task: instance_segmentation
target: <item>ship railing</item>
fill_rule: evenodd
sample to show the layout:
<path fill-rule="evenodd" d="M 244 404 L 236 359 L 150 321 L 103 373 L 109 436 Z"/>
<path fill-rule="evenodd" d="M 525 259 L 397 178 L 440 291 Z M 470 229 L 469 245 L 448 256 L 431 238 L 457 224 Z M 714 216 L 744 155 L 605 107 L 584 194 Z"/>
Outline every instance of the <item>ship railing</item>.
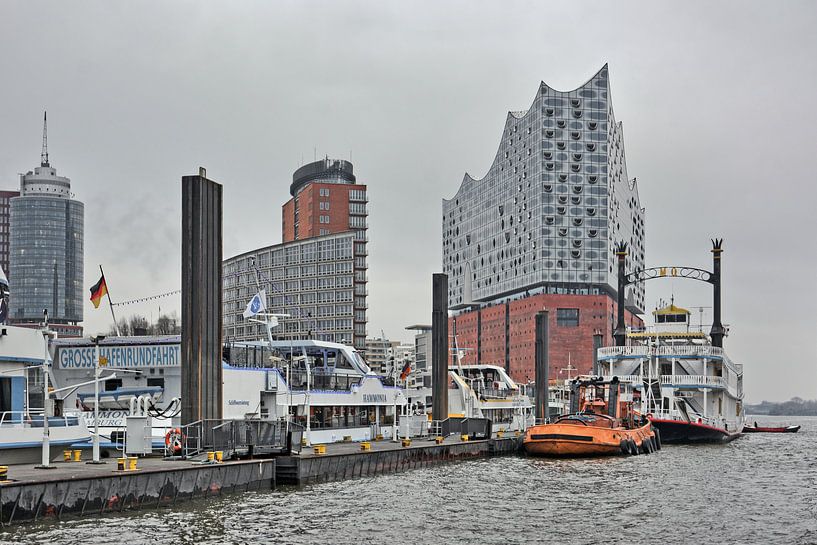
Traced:
<path fill-rule="evenodd" d="M 644 345 L 634 345 L 630 346 L 603 347 L 599 349 L 599 358 L 618 357 L 644 357 L 649 355 L 649 347 Z"/>
<path fill-rule="evenodd" d="M 603 376 L 604 381 L 610 380 L 614 377 L 617 377 L 620 382 L 627 383 L 633 383 L 640 384 L 642 381 L 642 377 L 639 375 L 607 375 Z"/>
<path fill-rule="evenodd" d="M 714 376 L 692 375 L 661 375 L 660 379 L 662 384 L 677 386 L 681 385 L 704 386 L 724 388 L 728 385 L 727 384 L 723 377 Z"/>
<path fill-rule="evenodd" d="M 0 414 L 0 426 L 15 426 L 24 425 L 36 428 L 42 428 L 44 425 L 44 415 L 42 410 L 36 410 L 24 411 L 5 411 Z M 48 417 L 48 423 L 49 427 L 66 427 L 79 425 L 79 415 L 65 415 Z"/>
<path fill-rule="evenodd" d="M 291 372 L 290 377 L 290 388 L 293 390 L 307 390 L 307 377 L 309 380 L 309 390 L 316 390 L 349 391 L 353 385 L 358 385 L 363 377 L 359 374 L 323 373 L 317 372 L 313 370 L 308 377 L 306 371 L 302 370 L 296 370 Z M 283 373 L 284 381 L 287 376 Z"/>
<path fill-rule="evenodd" d="M 722 357 L 724 353 L 722 347 L 708 346 L 698 346 L 684 345 L 682 346 L 661 346 L 656 348 L 655 354 L 659 356 L 673 356 Z"/>
<path fill-rule="evenodd" d="M 476 391 L 477 394 L 486 399 L 511 399 L 520 393 L 519 391 L 508 388 L 504 389 L 492 388 L 478 388 Z"/>

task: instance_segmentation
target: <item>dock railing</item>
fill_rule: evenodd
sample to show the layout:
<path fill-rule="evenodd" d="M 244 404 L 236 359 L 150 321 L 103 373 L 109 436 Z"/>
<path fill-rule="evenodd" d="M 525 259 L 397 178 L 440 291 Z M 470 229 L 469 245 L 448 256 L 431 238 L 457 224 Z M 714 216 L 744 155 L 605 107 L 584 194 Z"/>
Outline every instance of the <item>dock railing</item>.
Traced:
<path fill-rule="evenodd" d="M 182 455 L 186 458 L 194 457 L 209 451 L 222 451 L 225 457 L 280 453 L 286 452 L 290 447 L 290 439 L 287 434 L 287 422 L 278 420 L 246 419 L 226 420 L 209 419 L 197 421 L 182 427 L 183 445 Z M 290 424 L 290 428 L 298 425 Z M 300 437 L 297 444 L 300 445 Z"/>

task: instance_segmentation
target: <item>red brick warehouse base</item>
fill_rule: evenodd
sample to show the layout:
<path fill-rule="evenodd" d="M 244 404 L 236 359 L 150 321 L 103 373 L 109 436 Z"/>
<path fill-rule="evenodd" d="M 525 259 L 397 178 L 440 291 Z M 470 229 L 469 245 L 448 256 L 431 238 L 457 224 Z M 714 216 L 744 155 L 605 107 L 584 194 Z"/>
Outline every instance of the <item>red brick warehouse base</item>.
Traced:
<path fill-rule="evenodd" d="M 467 349 L 462 364 L 473 364 L 477 363 L 498 365 L 508 370 L 513 379 L 523 383 L 534 378 L 535 336 L 535 314 L 542 310 L 549 310 L 549 378 L 567 378 L 567 372 L 558 373 L 568 366 L 568 357 L 578 373 L 588 374 L 592 372 L 593 362 L 593 334 L 599 332 L 603 335 L 602 346 L 613 345 L 612 333 L 615 326 L 616 302 L 607 295 L 579 295 L 539 294 L 506 303 L 496 304 L 479 309 L 465 312 L 449 319 L 449 333 L 456 336 L 458 347 Z M 628 326 L 643 327 L 643 320 L 629 311 L 625 311 L 625 321 Z M 564 309 L 565 320 L 558 320 L 558 309 Z M 578 325 L 572 318 L 578 310 Z"/>

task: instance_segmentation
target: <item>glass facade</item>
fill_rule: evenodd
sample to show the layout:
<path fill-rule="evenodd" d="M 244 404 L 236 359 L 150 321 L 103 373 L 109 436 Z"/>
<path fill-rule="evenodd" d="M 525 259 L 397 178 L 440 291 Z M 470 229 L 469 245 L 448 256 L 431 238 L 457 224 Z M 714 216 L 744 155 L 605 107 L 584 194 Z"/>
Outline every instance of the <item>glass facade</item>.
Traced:
<path fill-rule="evenodd" d="M 627 176 L 621 123 L 615 121 L 610 96 L 608 70 L 606 65 L 584 85 L 570 92 L 557 91 L 542 83 L 529 110 L 509 113 L 496 157 L 487 174 L 479 180 L 466 175 L 455 197 L 443 201 L 443 271 L 449 275 L 449 307 L 455 309 L 535 290 L 547 293 L 615 293 L 617 283 L 614 244 L 623 240 L 629 247 L 627 271 L 644 269 L 644 210 L 640 204 L 637 187 Z M 643 283 L 629 287 L 633 306 L 644 308 Z"/>
<path fill-rule="evenodd" d="M 38 190 L 25 191 L 28 178 L 21 186 L 21 196 L 10 199 L 10 308 L 10 319 L 14 322 L 38 322 L 42 320 L 44 308 L 48 310 L 49 320 L 56 323 L 77 323 L 83 320 L 83 255 L 84 206 L 81 202 L 61 196 L 49 196 L 43 189 L 48 187 L 47 180 L 38 180 Z"/>

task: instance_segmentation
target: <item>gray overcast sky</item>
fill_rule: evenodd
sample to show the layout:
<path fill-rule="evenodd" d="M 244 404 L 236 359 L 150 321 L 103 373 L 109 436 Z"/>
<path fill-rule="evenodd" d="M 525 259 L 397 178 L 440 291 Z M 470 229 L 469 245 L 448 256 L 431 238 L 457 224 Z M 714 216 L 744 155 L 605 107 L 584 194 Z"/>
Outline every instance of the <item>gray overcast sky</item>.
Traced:
<path fill-rule="evenodd" d="M 817 85 L 817 2 L 495 2 L 367 2 L 2 2 L 0 14 L 0 187 L 18 188 L 17 175 L 39 164 L 42 109 L 48 109 L 51 162 L 85 204 L 85 286 L 95 283 L 102 263 L 115 301 L 175 290 L 180 286 L 180 177 L 205 166 L 210 177 L 224 184 L 225 257 L 282 240 L 280 206 L 287 198 L 292 171 L 316 155 L 353 159 L 358 179 L 370 187 L 370 334 L 409 339 L 405 325 L 430 321 L 431 273 L 441 269 L 441 200 L 455 194 L 465 171 L 481 178 L 494 158 L 507 110 L 527 110 L 541 80 L 563 91 L 579 86 L 608 61 L 616 117 L 624 123 L 628 173 L 639 180 L 641 202 L 647 209 L 647 265 L 710 266 L 709 236 L 725 237 L 724 320 L 733 327 L 726 344 L 733 359 L 744 364 L 747 400 L 817 397 L 817 291 L 815 287 L 815 172 L 810 165 L 817 147 L 817 110 L 812 103 Z M 711 290 L 704 284 L 663 280 L 647 284 L 648 307 L 674 293 L 681 306 L 711 306 Z M 86 332 L 108 329 L 109 312 L 85 302 Z M 156 303 L 129 307 L 119 313 L 158 314 Z M 178 310 L 180 299 L 163 299 L 162 310 Z"/>

